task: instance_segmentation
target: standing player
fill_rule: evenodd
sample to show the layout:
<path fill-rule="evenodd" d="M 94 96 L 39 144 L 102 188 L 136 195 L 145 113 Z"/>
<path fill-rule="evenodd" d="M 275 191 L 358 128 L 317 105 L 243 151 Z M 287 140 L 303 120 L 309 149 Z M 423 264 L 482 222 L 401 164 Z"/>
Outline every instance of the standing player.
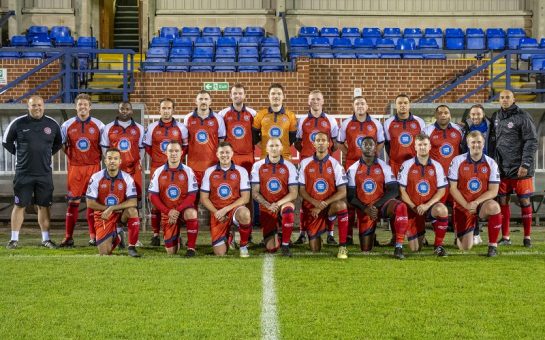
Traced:
<path fill-rule="evenodd" d="M 324 102 L 323 94 L 318 90 L 314 90 L 310 92 L 308 99 L 309 111 L 307 116 L 298 120 L 296 140 L 294 144 L 295 148 L 300 152 L 300 159 L 304 159 L 313 155 L 315 150 L 313 144 L 315 136 L 317 132 L 324 132 L 330 137 L 330 152 L 334 152 L 336 148 L 335 140 L 338 134 L 338 125 L 336 120 L 331 116 L 322 111 Z M 334 232 L 333 225 L 328 226 L 327 244 L 336 245 L 337 243 L 334 238 Z M 299 239 L 297 243 L 303 243 L 307 231 L 300 229 Z"/>
<path fill-rule="evenodd" d="M 66 154 L 68 162 L 67 196 L 68 202 L 65 224 L 65 237 L 59 246 L 64 247 L 74 247 L 73 233 L 78 217 L 79 212 L 78 210 L 81 199 L 86 192 L 89 181 L 92 175 L 100 170 L 101 155 L 100 138 L 104 125 L 100 120 L 90 116 L 91 104 L 91 97 L 86 94 L 80 94 L 75 98 L 77 115 L 63 123 L 61 127 L 61 131 L 63 142 L 63 149 Z M 88 205 L 87 210 L 87 219 L 90 238 L 89 245 L 94 246 L 96 243 L 96 239 L 93 214 L 93 210 Z"/>
<path fill-rule="evenodd" d="M 283 105 L 284 97 L 284 90 L 281 84 L 274 83 L 269 86 L 269 97 L 270 105 L 268 108 L 260 110 L 257 114 L 254 120 L 252 132 L 254 145 L 261 142 L 260 148 L 262 152 L 261 159 L 265 158 L 266 145 L 269 138 L 275 137 L 281 140 L 283 147 L 283 155 L 284 159 L 291 160 L 291 153 L 290 146 L 296 141 L 297 126 L 296 115 L 292 112 L 285 109 Z"/>
<path fill-rule="evenodd" d="M 250 184 L 246 170 L 232 162 L 233 150 L 231 146 L 228 142 L 220 142 L 217 151 L 217 156 L 219 162 L 205 171 L 203 178 L 200 195 L 200 201 L 203 206 L 210 211 L 210 229 L 213 249 L 215 255 L 222 256 L 227 253 L 228 246 L 226 243 L 228 234 L 232 225 L 238 226 L 240 237 L 240 257 L 249 257 L 247 246 L 251 231 L 251 215 L 249 209 L 244 206 L 250 201 Z"/>
<path fill-rule="evenodd" d="M 431 219 L 435 235 L 434 250 L 436 255 L 442 257 L 448 255 L 443 246 L 443 242 L 448 226 L 448 211 L 446 206 L 440 201 L 445 194 L 448 183 L 441 164 L 430 157 L 430 151 L 431 147 L 429 137 L 422 133 L 415 136 L 416 153 L 416 157 L 408 160 L 403 163 L 398 176 L 402 201 L 408 206 L 408 235 L 409 245 L 412 251 L 419 251 L 421 250 L 425 232 L 425 222 Z"/>
<path fill-rule="evenodd" d="M 308 232 L 311 251 L 316 252 L 320 251 L 322 242 L 321 234 L 325 232 L 328 221 L 333 222 L 337 217 L 339 234 L 339 248 L 337 257 L 345 260 L 348 256 L 346 245 L 346 238 L 348 230 L 348 214 L 346 202 L 346 176 L 342 167 L 334 158 L 329 156 L 329 137 L 326 133 L 318 132 L 315 137 L 314 144 L 316 151 L 314 155 L 301 161 L 299 172 L 299 192 L 302 198 L 301 221 L 304 229 Z"/>
<path fill-rule="evenodd" d="M 395 176 L 397 176 L 400 168 L 403 162 L 414 157 L 416 154 L 414 143 L 414 137 L 418 134 L 425 128 L 425 123 L 421 118 L 414 115 L 410 112 L 410 100 L 408 96 L 404 94 L 400 94 L 395 98 L 396 112 L 393 117 L 388 118 L 384 123 L 384 130 L 387 150 L 389 157 L 389 163 Z"/>
<path fill-rule="evenodd" d="M 168 254 L 172 255 L 176 254 L 180 246 L 180 241 L 179 236 L 182 223 L 186 223 L 188 241 L 186 257 L 191 257 L 195 256 L 195 249 L 198 230 L 197 210 L 195 208 L 196 194 L 198 190 L 198 185 L 192 170 L 181 163 L 182 151 L 182 147 L 180 143 L 176 141 L 172 141 L 167 145 L 166 152 L 169 161 L 163 166 L 158 168 L 154 173 L 150 183 L 149 190 L 152 203 L 161 211 L 161 226 L 163 230 L 163 234 L 165 247 Z"/>
<path fill-rule="evenodd" d="M 143 142 L 146 152 L 151 157 L 150 174 L 152 175 L 158 167 L 163 166 L 167 161 L 167 157 L 165 153 L 166 147 L 170 141 L 179 141 L 186 150 L 188 141 L 188 133 L 186 127 L 182 124 L 173 119 L 174 109 L 174 104 L 173 99 L 165 98 L 160 101 L 160 119 L 150 124 L 145 134 Z M 151 246 L 160 246 L 160 241 L 159 237 L 161 213 L 159 209 L 152 207 L 151 214 L 151 223 L 153 234 L 151 241 Z"/>
<path fill-rule="evenodd" d="M 476 228 L 479 220 L 488 220 L 488 257 L 497 256 L 497 240 L 501 227 L 502 219 L 500 206 L 494 200 L 499 190 L 500 176 L 496 162 L 491 158 L 483 154 L 484 144 L 484 139 L 480 131 L 472 131 L 466 136 L 469 152 L 455 157 L 449 170 L 448 178 L 450 182 L 450 192 L 454 200 L 454 208 L 453 215 L 457 230 L 458 247 L 463 250 L 470 250 L 473 245 L 473 229 Z"/>
<path fill-rule="evenodd" d="M 141 257 L 136 250 L 135 245 L 138 240 L 138 236 L 140 225 L 137 208 L 137 194 L 134 182 L 130 175 L 120 170 L 121 158 L 121 153 L 118 149 L 110 148 L 105 152 L 105 161 L 106 169 L 96 172 L 90 179 L 86 195 L 88 206 L 95 211 L 93 217 L 95 221 L 96 233 L 96 242 L 100 255 L 110 255 L 121 240 L 116 231 L 116 227 L 118 223 L 126 223 L 128 228 L 129 236 L 129 241 L 128 254 L 132 257 Z"/>
<path fill-rule="evenodd" d="M 184 117 L 184 123 L 188 130 L 189 140 L 189 144 L 187 164 L 193 171 L 200 186 L 204 173 L 207 169 L 218 161 L 216 153 L 219 143 L 225 139 L 226 135 L 225 125 L 223 119 L 210 108 L 211 102 L 211 97 L 208 91 L 202 90 L 197 93 L 196 102 L 197 108 Z"/>
<path fill-rule="evenodd" d="M 15 177 L 13 181 L 14 199 L 14 204 L 11 216 L 11 238 L 6 247 L 10 249 L 18 249 L 19 233 L 24 221 L 25 207 L 35 203 L 38 210 L 38 222 L 42 235 L 42 246 L 53 249 L 57 247 L 50 239 L 49 233 L 50 223 L 50 209 L 53 199 L 53 184 L 51 162 L 52 155 L 59 151 L 62 145 L 62 139 L 59 124 L 53 119 L 44 115 L 44 103 L 42 97 L 32 95 L 28 101 L 28 114 L 17 118 L 10 123 L 4 133 L 2 144 L 5 149 L 16 157 Z"/>
<path fill-rule="evenodd" d="M 377 144 L 374 138 L 366 135 L 361 142 L 362 157 L 348 169 L 347 175 L 348 179 L 348 202 L 357 209 L 360 249 L 365 252 L 371 251 L 374 244 L 376 225 L 379 218 L 384 217 L 390 218 L 393 222 L 396 238 L 394 256 L 399 259 L 404 259 L 402 247 L 407 229 L 407 206 L 395 198 L 399 196 L 399 186 L 390 168 L 385 162 L 378 158 L 376 152 Z"/>
<path fill-rule="evenodd" d="M 532 209 L 530 199 L 534 191 L 533 182 L 535 159 L 535 155 L 537 148 L 537 137 L 535 125 L 531 116 L 516 105 L 513 92 L 505 90 L 500 93 L 499 99 L 501 106 L 500 110 L 494 113 L 492 119 L 493 126 L 492 139 L 492 146 L 496 151 L 490 153 L 495 159 L 499 167 L 501 180 L 498 197 L 503 218 L 502 225 L 502 238 L 497 244 L 502 245 L 511 245 L 510 234 L 510 219 L 511 213 L 509 204 L 510 196 L 513 191 L 517 194 L 520 203 L 524 235 L 523 246 L 531 248 L 531 235 Z"/>
<path fill-rule="evenodd" d="M 297 177 L 297 171 L 294 165 L 282 157 L 282 142 L 277 138 L 270 138 L 267 143 L 267 157 L 254 164 L 251 174 L 252 197 L 259 203 L 260 214 L 259 212 L 260 224 L 262 228 L 264 241 L 266 248 L 269 252 L 274 252 L 279 248 L 278 239 L 276 235 L 278 230 L 278 224 L 281 224 L 282 236 L 281 242 L 282 255 L 291 257 L 289 245 L 294 223 L 294 212 L 295 208 L 294 201 L 297 197 L 298 184 Z"/>
<path fill-rule="evenodd" d="M 237 83 L 231 87 L 230 97 L 233 104 L 217 113 L 224 121 L 226 133 L 225 141 L 229 142 L 233 147 L 234 154 L 233 159 L 234 163 L 243 167 L 250 173 L 254 162 L 254 146 L 252 142 L 252 126 L 256 111 L 244 104 L 245 96 L 245 89 L 242 84 Z"/>
<path fill-rule="evenodd" d="M 368 105 L 366 99 L 362 96 L 356 96 L 353 100 L 353 107 L 354 113 L 352 117 L 344 120 L 340 127 L 337 140 L 338 146 L 342 153 L 346 156 L 344 166 L 347 171 L 349 167 L 360 159 L 362 155 L 361 144 L 364 137 L 369 136 L 373 138 L 377 143 L 376 148 L 377 155 L 380 154 L 384 146 L 384 132 L 382 124 L 377 120 L 373 118 L 367 113 L 368 109 Z M 349 227 L 347 243 L 353 245 L 353 231 L 352 226 L 355 216 L 355 211 L 353 207 L 349 206 Z"/>

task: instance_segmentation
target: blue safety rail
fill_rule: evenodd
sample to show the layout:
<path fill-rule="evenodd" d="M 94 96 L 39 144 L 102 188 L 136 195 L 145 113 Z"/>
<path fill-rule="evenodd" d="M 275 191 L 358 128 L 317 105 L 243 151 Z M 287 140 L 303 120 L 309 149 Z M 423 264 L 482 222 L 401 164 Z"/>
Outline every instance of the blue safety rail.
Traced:
<path fill-rule="evenodd" d="M 42 62 L 29 71 L 0 88 L 0 93 L 9 95 L 8 91 L 15 88 L 23 82 L 48 66 L 56 62 L 60 63 L 60 71 L 21 96 L 13 98 L 12 102 L 19 103 L 57 80 L 61 81 L 59 92 L 52 97 L 46 98 L 46 102 L 53 102 L 60 98 L 63 103 L 72 103 L 77 94 L 84 93 L 121 94 L 125 101 L 129 99 L 129 94 L 134 91 L 134 51 L 129 49 L 106 49 L 84 48 L 1 48 L 2 53 L 18 53 L 22 55 L 32 53 L 42 56 L 35 59 Z M 116 74 L 124 76 L 122 87 L 94 89 L 86 88 L 87 80 L 94 74 Z M 123 70 L 113 70 L 99 69 L 96 62 L 98 54 L 123 54 Z"/>

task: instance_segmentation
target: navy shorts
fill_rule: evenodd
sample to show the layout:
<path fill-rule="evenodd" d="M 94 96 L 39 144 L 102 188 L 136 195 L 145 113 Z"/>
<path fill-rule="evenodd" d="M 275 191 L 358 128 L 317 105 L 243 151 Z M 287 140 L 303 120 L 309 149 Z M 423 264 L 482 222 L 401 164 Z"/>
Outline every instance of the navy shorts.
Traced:
<path fill-rule="evenodd" d="M 54 188 L 53 183 L 52 174 L 46 174 L 42 176 L 38 176 L 22 174 L 16 174 L 13 181 L 14 187 L 14 202 L 16 206 L 25 207 L 34 204 L 45 207 L 49 207 L 52 205 Z"/>

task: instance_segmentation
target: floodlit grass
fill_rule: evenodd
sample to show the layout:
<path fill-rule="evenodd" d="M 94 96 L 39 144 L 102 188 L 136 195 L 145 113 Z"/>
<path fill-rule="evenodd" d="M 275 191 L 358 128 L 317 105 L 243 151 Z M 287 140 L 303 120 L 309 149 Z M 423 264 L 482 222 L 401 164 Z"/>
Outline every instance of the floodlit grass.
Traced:
<path fill-rule="evenodd" d="M 446 239 L 449 258 L 438 258 L 432 255 L 432 246 L 417 254 L 411 254 L 406 247 L 407 260 L 402 261 L 393 260 L 391 248 L 377 247 L 370 256 L 361 254 L 356 246 L 349 247 L 350 257 L 346 262 L 335 259 L 337 247 L 324 246 L 323 252 L 317 255 L 309 253 L 307 245 L 294 247 L 294 257 L 290 259 L 276 257 L 274 262 L 280 337 L 289 339 L 386 338 L 542 338 L 545 333 L 545 288 L 545 231 L 536 227 L 533 234 L 534 247 L 529 250 L 521 246 L 521 232 L 512 233 L 514 246 L 499 248 L 500 255 L 494 259 L 485 258 L 486 245 L 476 247 L 473 251 L 463 254 L 452 246 L 452 233 Z M 8 229 L 0 229 L 0 271 L 3 275 L 0 290 L 0 339 L 25 338 L 260 338 L 263 250 L 254 248 L 250 259 L 239 259 L 237 251 L 224 258 L 210 256 L 209 235 L 201 232 L 197 258 L 168 257 L 162 248 L 143 247 L 139 251 L 145 256 L 137 260 L 126 256 L 98 257 L 94 248 L 87 247 L 85 235 L 79 232 L 74 249 L 47 250 L 39 247 L 39 232 L 27 228 L 21 236 L 21 249 L 10 251 L 3 248 L 9 237 Z M 382 241 L 388 239 L 390 233 L 381 230 L 378 237 Z M 53 240 L 60 241 L 62 233 L 55 230 Z M 150 236 L 146 233 L 140 238 L 147 245 Z M 254 239 L 261 240 L 259 233 L 254 232 Z"/>

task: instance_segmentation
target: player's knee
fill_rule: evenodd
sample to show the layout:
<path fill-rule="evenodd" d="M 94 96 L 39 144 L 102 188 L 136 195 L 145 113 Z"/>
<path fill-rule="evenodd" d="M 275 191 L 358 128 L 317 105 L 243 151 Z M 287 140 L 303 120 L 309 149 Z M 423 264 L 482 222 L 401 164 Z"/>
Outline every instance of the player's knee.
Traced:
<path fill-rule="evenodd" d="M 189 208 L 184 211 L 184 218 L 185 220 L 192 219 L 197 219 L 198 214 L 195 208 Z"/>
<path fill-rule="evenodd" d="M 284 204 L 281 207 L 282 210 L 286 208 L 296 209 L 295 208 L 295 207 L 293 203 L 292 202 L 288 202 Z"/>
<path fill-rule="evenodd" d="M 437 203 L 434 207 L 434 215 L 438 217 L 448 217 L 448 211 L 447 207 L 443 204 L 441 203 Z"/>
<path fill-rule="evenodd" d="M 485 214 L 490 215 L 495 215 L 500 213 L 501 211 L 500 205 L 495 201 L 491 200 L 487 200 L 483 205 L 483 207 Z"/>
<path fill-rule="evenodd" d="M 519 198 L 519 202 L 521 207 L 530 206 L 531 204 L 530 199 L 528 198 Z"/>
<path fill-rule="evenodd" d="M 347 209 L 347 205 L 345 201 L 344 200 L 340 200 L 335 202 L 335 207 L 336 211 L 344 210 Z"/>
<path fill-rule="evenodd" d="M 238 221 L 242 224 L 247 224 L 251 223 L 251 215 L 250 210 L 245 207 L 242 207 L 237 210 L 236 217 L 237 221 Z"/>
<path fill-rule="evenodd" d="M 138 211 L 135 207 L 131 207 L 126 209 L 126 213 L 129 218 L 134 218 L 138 217 Z"/>
<path fill-rule="evenodd" d="M 506 195 L 501 195 L 503 196 L 498 196 L 498 203 L 501 205 L 505 205 L 509 204 L 509 197 Z"/>

